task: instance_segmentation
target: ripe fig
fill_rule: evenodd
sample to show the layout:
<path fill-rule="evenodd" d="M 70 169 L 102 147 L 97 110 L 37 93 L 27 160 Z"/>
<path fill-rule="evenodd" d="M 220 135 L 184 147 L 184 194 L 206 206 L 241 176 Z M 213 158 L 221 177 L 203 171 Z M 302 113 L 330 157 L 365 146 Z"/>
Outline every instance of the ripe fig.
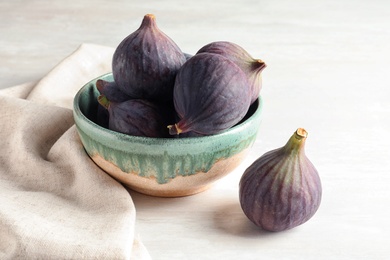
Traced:
<path fill-rule="evenodd" d="M 118 132 L 130 135 L 149 137 L 164 137 L 168 134 L 166 130 L 164 118 L 161 116 L 159 107 L 150 101 L 138 99 L 132 99 L 119 103 L 109 101 L 103 94 L 97 98 L 100 104 L 107 108 L 109 114 L 108 123 L 109 129 Z"/>
<path fill-rule="evenodd" d="M 192 56 L 181 68 L 176 78 L 174 89 L 174 105 L 180 119 L 176 124 L 168 126 L 170 134 L 174 135 L 191 131 L 195 132 L 202 135 L 209 135 L 218 133 L 233 126 L 243 118 L 248 110 L 250 103 L 250 90 L 248 82 L 245 75 L 241 69 L 230 60 L 221 55 L 208 53 L 203 53 Z"/>
<path fill-rule="evenodd" d="M 161 31 L 157 26 L 155 16 L 147 13 L 144 17 L 140 27 L 124 39 L 115 50 L 112 61 L 113 78 L 120 90 L 133 98 L 141 99 L 164 100 L 172 100 L 172 96 L 175 77 L 178 71 L 186 60 L 186 57 L 174 41 Z"/>
<path fill-rule="evenodd" d="M 262 78 L 261 73 L 266 66 L 266 65 L 262 60 L 258 59 L 254 59 L 245 49 L 238 45 L 234 43 L 226 41 L 216 41 L 218 42 L 213 42 L 202 47 L 197 53 L 212 53 L 219 54 L 230 59 L 244 71 L 248 78 L 249 83 L 251 87 L 251 104 L 258 98 L 262 87 Z"/>
<path fill-rule="evenodd" d="M 322 193 L 322 188 L 320 178 L 317 171 L 314 166 L 306 156 L 304 150 L 307 133 L 303 128 L 299 128 L 291 137 L 285 146 L 268 152 L 259 158 L 250 166 L 246 170 L 241 178 L 239 188 L 239 195 L 241 207 L 248 218 L 254 223 L 265 230 L 272 231 L 281 231 L 293 228 L 306 222 L 315 214 L 320 205 Z"/>
<path fill-rule="evenodd" d="M 115 82 L 116 81 L 108 81 L 100 79 L 99 78 L 96 82 L 96 87 L 101 95 L 103 95 L 107 97 L 107 99 L 113 102 L 123 102 L 127 100 L 132 99 L 131 98 L 120 90 Z"/>

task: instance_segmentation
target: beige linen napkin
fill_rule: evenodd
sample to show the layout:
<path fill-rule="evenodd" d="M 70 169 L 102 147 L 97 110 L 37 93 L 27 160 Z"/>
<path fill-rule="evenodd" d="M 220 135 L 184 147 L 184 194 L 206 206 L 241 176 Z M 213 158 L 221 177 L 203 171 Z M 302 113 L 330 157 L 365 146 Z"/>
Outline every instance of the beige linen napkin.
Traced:
<path fill-rule="evenodd" d="M 114 49 L 97 45 L 83 44 L 38 82 L 25 84 L 0 91 L 1 110 L 0 115 L 1 124 L 0 137 L 0 259 L 150 259 L 149 253 L 135 234 L 135 208 L 128 191 L 93 163 L 83 149 L 74 125 L 72 113 L 72 103 L 74 95 L 88 81 L 111 70 L 111 60 Z"/>

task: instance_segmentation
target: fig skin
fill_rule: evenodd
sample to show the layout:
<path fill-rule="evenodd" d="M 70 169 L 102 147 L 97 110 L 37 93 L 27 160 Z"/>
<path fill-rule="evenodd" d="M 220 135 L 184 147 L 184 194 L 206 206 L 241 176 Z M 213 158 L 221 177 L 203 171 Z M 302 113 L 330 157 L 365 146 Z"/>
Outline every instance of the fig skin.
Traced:
<path fill-rule="evenodd" d="M 129 100 L 131 98 L 120 90 L 117 85 L 114 81 L 107 81 L 100 79 L 99 78 L 96 82 L 96 87 L 101 95 L 102 95 L 106 96 L 108 100 L 119 103 L 122 102 Z"/>
<path fill-rule="evenodd" d="M 107 108 L 109 116 L 108 117 L 108 128 L 111 130 L 122 133 L 135 136 L 152 137 L 159 138 L 168 136 L 165 126 L 165 121 L 163 116 L 161 116 L 160 109 L 157 105 L 147 100 L 133 99 L 118 103 L 110 101 L 104 96 L 102 95 L 98 97 L 99 104 Z"/>
<path fill-rule="evenodd" d="M 176 78 L 174 90 L 174 103 L 176 111 L 180 119 L 176 124 L 168 126 L 170 134 L 174 135 L 189 132 L 191 131 L 201 135 L 212 135 L 223 131 L 231 127 L 240 121 L 246 114 L 250 105 L 249 84 L 244 73 L 238 66 L 228 59 L 218 54 L 203 53 L 195 55 L 186 62 L 180 70 Z"/>
<path fill-rule="evenodd" d="M 299 128 L 291 137 L 285 146 L 268 152 L 259 158 L 250 166 L 246 170 L 241 178 L 239 186 L 239 196 L 242 209 L 246 216 L 256 225 L 265 230 L 276 232 L 291 229 L 304 223 L 310 219 L 316 212 L 320 206 L 322 194 L 322 188 L 320 178 L 316 169 L 305 154 L 304 147 L 307 135 L 307 133 L 303 128 Z"/>
<path fill-rule="evenodd" d="M 112 67 L 114 80 L 121 91 L 133 98 L 140 99 L 147 99 L 164 101 L 168 100 L 172 100 L 173 88 L 176 74 L 187 59 L 176 43 L 157 27 L 155 16 L 151 14 L 145 15 L 139 28 L 128 36 L 119 44 L 114 53 L 112 61 Z"/>
<path fill-rule="evenodd" d="M 237 44 L 231 42 L 225 41 L 217 41 L 208 44 L 202 47 L 197 53 L 212 53 L 219 54 L 231 60 L 242 69 L 247 76 L 248 77 L 248 81 L 251 87 L 251 105 L 258 98 L 262 87 L 262 78 L 261 73 L 266 67 L 265 62 L 259 59 L 255 59 L 243 48 Z"/>

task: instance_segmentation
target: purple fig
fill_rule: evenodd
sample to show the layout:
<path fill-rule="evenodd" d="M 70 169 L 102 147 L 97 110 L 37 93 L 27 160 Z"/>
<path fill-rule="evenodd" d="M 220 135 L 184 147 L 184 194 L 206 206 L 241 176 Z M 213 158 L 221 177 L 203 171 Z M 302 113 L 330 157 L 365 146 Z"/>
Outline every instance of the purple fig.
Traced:
<path fill-rule="evenodd" d="M 113 102 L 123 102 L 127 100 L 132 99 L 131 98 L 120 90 L 117 85 L 114 81 L 107 81 L 100 79 L 99 78 L 96 82 L 96 87 L 101 95 L 103 95 L 107 97 L 107 99 Z"/>
<path fill-rule="evenodd" d="M 141 99 L 164 100 L 172 100 L 173 89 L 175 77 L 178 71 L 186 60 L 185 56 L 175 42 L 160 30 L 157 26 L 155 16 L 150 13 L 144 16 L 141 26 L 138 29 L 123 40 L 116 49 L 113 56 L 112 65 L 114 79 L 120 90 L 133 98 Z"/>
<path fill-rule="evenodd" d="M 227 129 L 239 122 L 245 115 L 248 110 L 250 103 L 250 90 L 248 82 L 245 75 L 241 69 L 229 59 L 217 54 L 203 53 L 192 56 L 181 68 L 176 78 L 174 90 L 174 105 L 180 119 L 176 124 L 167 126 L 171 135 L 192 131 L 202 135 L 209 135 L 218 133 Z"/>
<path fill-rule="evenodd" d="M 99 103 L 107 108 L 109 115 L 109 129 L 118 132 L 134 136 L 155 137 L 164 137 L 168 134 L 166 130 L 164 118 L 161 116 L 159 107 L 150 101 L 138 99 L 132 99 L 119 103 L 109 101 L 104 95 L 98 97 Z"/>
<path fill-rule="evenodd" d="M 197 53 L 212 53 L 219 54 L 230 59 L 244 71 L 248 78 L 249 83 L 251 87 L 251 104 L 258 98 L 262 87 L 262 80 L 261 73 L 266 66 L 266 65 L 262 60 L 258 59 L 254 59 L 245 49 L 238 45 L 234 43 L 225 41 L 216 41 L 218 42 L 213 42 L 202 47 Z"/>
<path fill-rule="evenodd" d="M 240 204 L 246 216 L 255 224 L 265 230 L 272 231 L 281 231 L 293 228 L 306 222 L 315 214 L 320 205 L 322 193 L 322 188 L 320 178 L 316 169 L 305 154 L 304 149 L 307 133 L 303 128 L 299 128 L 291 137 L 285 146 L 268 152 L 259 158 L 250 166 L 246 170 L 240 180 L 239 191 Z"/>

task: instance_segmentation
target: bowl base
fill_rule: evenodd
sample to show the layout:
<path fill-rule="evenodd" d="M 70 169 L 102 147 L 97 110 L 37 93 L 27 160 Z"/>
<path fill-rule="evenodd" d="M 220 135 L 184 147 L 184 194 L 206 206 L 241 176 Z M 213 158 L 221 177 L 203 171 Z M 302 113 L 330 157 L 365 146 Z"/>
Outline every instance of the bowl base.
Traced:
<path fill-rule="evenodd" d="M 235 169 L 242 161 L 246 156 L 250 149 L 251 148 L 247 148 L 242 151 L 228 158 L 221 159 L 214 164 L 208 172 L 197 172 L 194 174 L 187 176 L 177 176 L 166 183 L 162 184 L 158 183 L 154 177 L 148 177 L 150 178 L 140 176 L 135 173 L 125 173 L 117 166 L 98 155 L 91 156 L 91 159 L 108 174 L 128 188 L 143 194 L 160 197 L 180 197 L 193 195 L 205 191 L 217 180 L 225 176 Z"/>

